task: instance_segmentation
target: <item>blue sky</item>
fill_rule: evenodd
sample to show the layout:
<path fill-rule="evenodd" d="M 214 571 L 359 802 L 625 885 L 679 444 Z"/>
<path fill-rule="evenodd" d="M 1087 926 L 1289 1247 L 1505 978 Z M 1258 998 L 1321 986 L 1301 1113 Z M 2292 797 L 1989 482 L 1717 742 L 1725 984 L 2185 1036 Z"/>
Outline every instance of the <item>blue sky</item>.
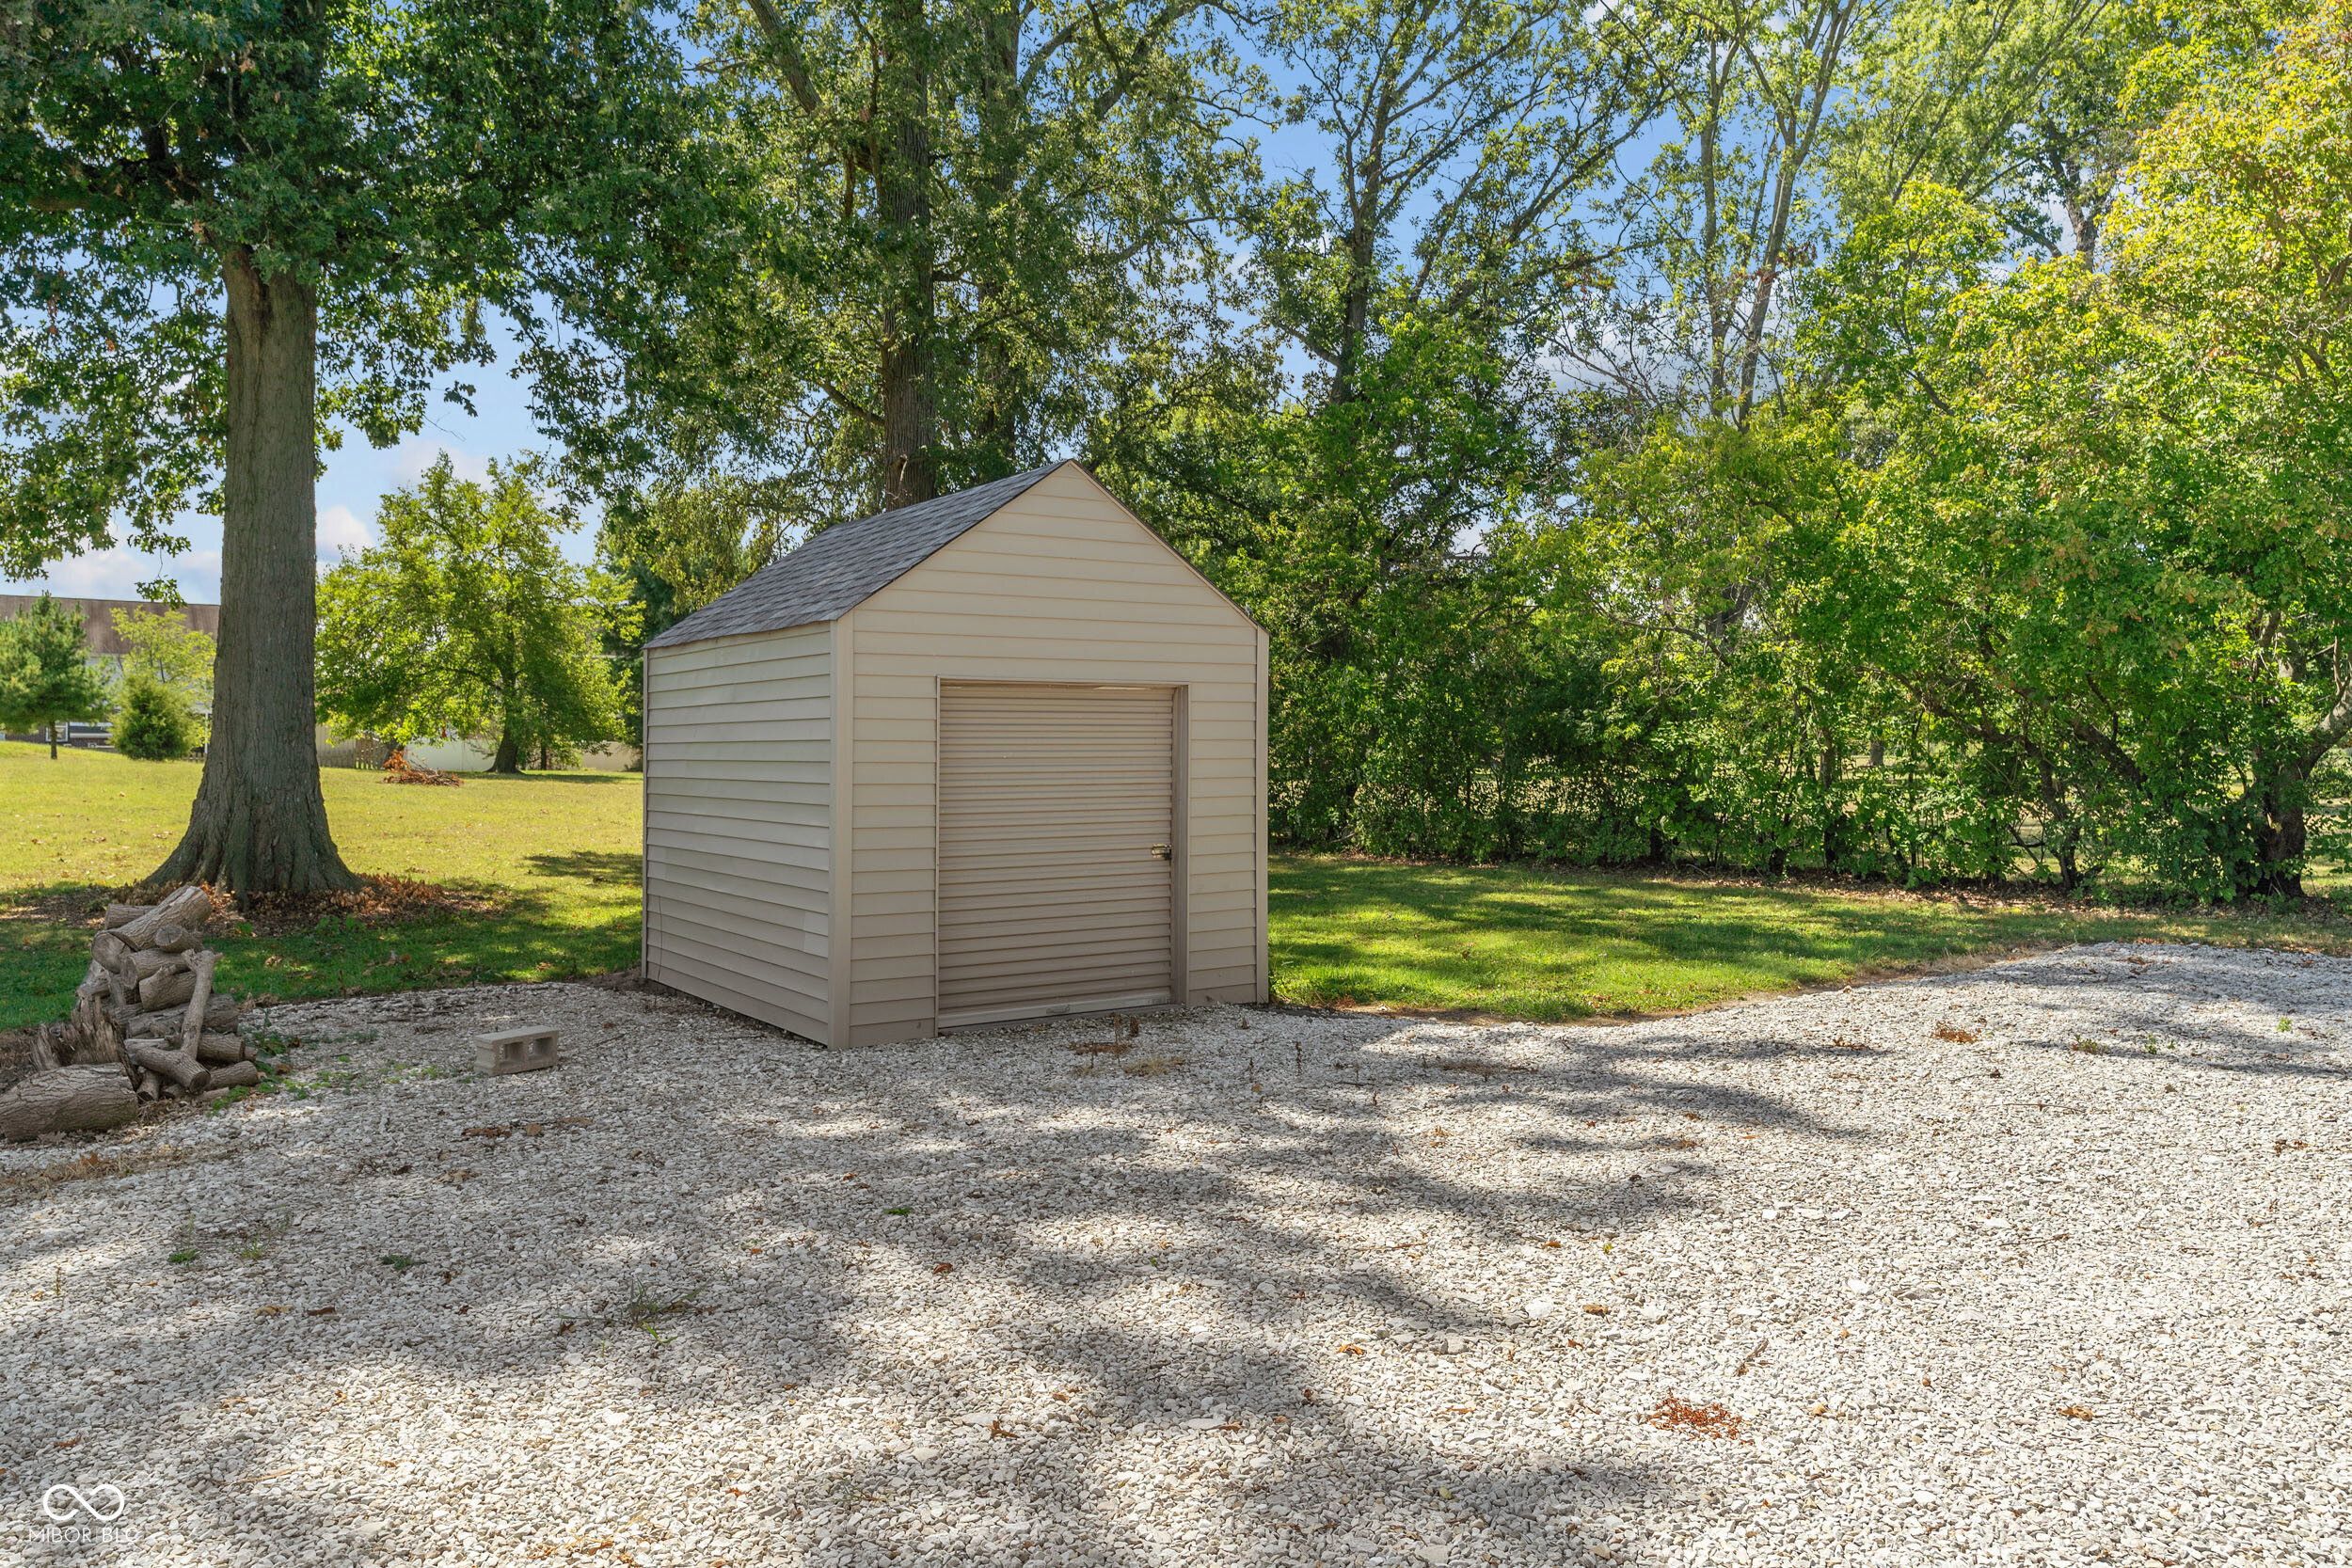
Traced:
<path fill-rule="evenodd" d="M 511 359 L 493 370 L 474 372 L 476 416 L 435 399 L 422 430 L 394 447 L 377 450 L 358 435 L 347 435 L 342 450 L 326 454 L 326 467 L 317 488 L 319 558 L 330 566 L 343 550 L 358 550 L 377 537 L 373 523 L 382 495 L 415 483 L 443 451 L 462 476 L 481 478 L 490 458 L 508 459 L 541 445 L 529 414 L 527 387 L 510 377 Z M 57 562 L 44 578 L 30 580 L 0 578 L 0 592 L 26 593 L 47 588 L 68 597 L 135 598 L 137 584 L 165 575 L 177 580 L 183 599 L 192 603 L 218 603 L 221 529 L 217 516 L 188 515 L 180 528 L 192 546 L 177 557 L 158 557 L 119 546 Z M 583 562 L 593 555 L 593 522 L 575 529 L 565 541 L 565 554 Z"/>

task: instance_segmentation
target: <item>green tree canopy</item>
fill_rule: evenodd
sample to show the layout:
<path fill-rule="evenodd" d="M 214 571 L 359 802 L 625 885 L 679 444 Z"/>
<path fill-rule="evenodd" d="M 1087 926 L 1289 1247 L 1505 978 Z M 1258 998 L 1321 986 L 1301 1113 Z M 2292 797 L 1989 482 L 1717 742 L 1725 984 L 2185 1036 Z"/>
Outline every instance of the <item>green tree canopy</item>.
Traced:
<path fill-rule="evenodd" d="M 431 388 L 489 355 L 482 308 L 501 309 L 522 336 L 548 419 L 605 394 L 594 352 L 627 348 L 672 296 L 650 284 L 724 242 L 702 214 L 716 185 L 686 128 L 679 52 L 647 10 L 594 0 L 47 0 L 8 6 L 0 22 L 0 302 L 8 333 L 0 366 L 0 569 L 23 576 L 122 531 L 138 548 L 178 548 L 172 520 L 189 505 L 220 511 L 223 605 L 211 747 L 186 836 L 155 875 L 250 890 L 351 886 L 328 834 L 311 752 L 314 488 L 319 445 L 346 426 L 381 444 L 418 427 Z"/>
<path fill-rule="evenodd" d="M 607 628 L 628 635 L 627 612 L 617 608 L 618 585 L 594 578 L 564 561 L 555 544 L 559 520 L 538 499 L 539 464 L 492 465 L 487 484 L 456 479 L 445 454 L 415 488 L 388 495 L 378 515 L 385 540 L 330 571 L 320 583 L 319 714 L 346 733 L 370 732 L 402 743 L 446 735 L 497 736 L 494 771 L 516 772 L 532 755 L 623 738 L 619 689 L 600 642 Z"/>
<path fill-rule="evenodd" d="M 124 646 L 123 679 L 143 678 L 172 698 L 194 723 L 193 738 L 182 750 L 202 743 L 212 700 L 215 640 L 188 624 L 184 615 L 170 609 L 133 607 L 110 612 L 116 638 Z"/>
<path fill-rule="evenodd" d="M 727 303 L 686 321 L 666 358 L 677 369 L 628 413 L 663 451 L 699 465 L 735 453 L 790 473 L 828 520 L 914 501 L 1032 466 L 1081 426 L 1094 401 L 1093 372 L 1160 334 L 1169 295 L 1214 268 L 1209 218 L 1240 151 L 1216 138 L 1238 64 L 1207 24 L 1219 9 L 1200 0 L 895 0 L 784 5 L 706 5 L 695 27 L 724 82 L 728 106 L 709 133 L 733 161 L 727 194 L 746 239 Z M 589 457 L 616 463 L 630 445 L 623 430 Z"/>

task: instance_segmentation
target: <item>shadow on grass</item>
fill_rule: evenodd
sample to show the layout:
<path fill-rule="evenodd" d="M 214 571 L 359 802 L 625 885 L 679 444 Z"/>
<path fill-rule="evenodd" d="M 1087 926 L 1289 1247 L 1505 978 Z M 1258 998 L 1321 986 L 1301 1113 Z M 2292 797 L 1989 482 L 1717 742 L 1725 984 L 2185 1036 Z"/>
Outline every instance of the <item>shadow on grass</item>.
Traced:
<path fill-rule="evenodd" d="M 435 912 L 419 919 L 377 924 L 329 914 L 309 927 L 264 936 L 234 922 L 215 922 L 206 939 L 222 956 L 215 985 L 243 998 L 297 999 L 507 981 L 537 981 L 599 974 L 628 967 L 638 960 L 640 920 L 635 905 L 583 909 L 556 891 L 451 883 L 453 889 L 481 894 L 493 907 L 479 914 Z M 88 964 L 88 945 L 99 917 L 83 911 L 92 893 L 102 901 L 107 890 L 56 884 L 24 889 L 0 919 L 0 1030 L 64 1018 Z M 583 863 L 563 874 L 586 879 L 617 880 L 617 864 L 635 857 L 584 854 L 551 858 Z"/>
<path fill-rule="evenodd" d="M 1668 882 L 1603 875 L 1297 858 L 1276 862 L 1270 891 L 1270 932 L 1278 990 L 1304 1001 L 1362 1003 L 1549 1021 L 1662 1014 L 1768 991 L 1943 965 L 1970 954 L 2155 934 L 2243 945 L 2270 941 L 2341 949 L 2349 935 L 2328 905 L 2285 919 L 2263 911 L 2189 913 L 1925 895 L 1853 888 Z"/>
<path fill-rule="evenodd" d="M 634 851 L 575 850 L 570 852 L 535 854 L 525 857 L 523 863 L 540 875 L 573 879 L 593 884 L 636 886 L 642 881 L 643 855 Z"/>
<path fill-rule="evenodd" d="M 465 784 L 479 782 L 517 784 L 523 784 L 595 787 L 607 787 L 640 780 L 642 775 L 634 772 L 605 770 L 548 770 L 527 769 L 515 774 L 501 774 L 485 771 L 468 771 L 456 775 Z M 395 787 L 431 787 L 400 785 Z"/>

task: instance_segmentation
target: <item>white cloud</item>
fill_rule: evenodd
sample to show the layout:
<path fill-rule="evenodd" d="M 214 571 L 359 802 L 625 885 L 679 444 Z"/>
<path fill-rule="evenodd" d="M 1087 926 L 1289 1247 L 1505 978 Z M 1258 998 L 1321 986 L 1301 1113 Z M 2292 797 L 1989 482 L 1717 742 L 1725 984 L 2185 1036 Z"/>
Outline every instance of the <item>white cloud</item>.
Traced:
<path fill-rule="evenodd" d="M 177 557 L 150 557 L 119 546 L 57 562 L 40 579 L 6 582 L 6 592 L 35 593 L 46 590 L 65 598 L 139 599 L 138 584 L 160 578 L 177 581 L 183 600 L 192 603 L 217 603 L 219 589 L 220 555 L 217 550 L 193 550 Z"/>
<path fill-rule="evenodd" d="M 410 438 L 400 443 L 390 453 L 390 466 L 402 484 L 412 484 L 418 482 L 444 452 L 450 457 L 453 472 L 458 479 L 486 482 L 490 456 L 462 452 L 442 442 L 421 438 Z"/>
<path fill-rule="evenodd" d="M 346 553 L 356 555 L 374 543 L 373 531 L 346 506 L 334 504 L 318 512 L 316 521 L 316 548 L 319 559 L 329 562 L 340 561 Z"/>

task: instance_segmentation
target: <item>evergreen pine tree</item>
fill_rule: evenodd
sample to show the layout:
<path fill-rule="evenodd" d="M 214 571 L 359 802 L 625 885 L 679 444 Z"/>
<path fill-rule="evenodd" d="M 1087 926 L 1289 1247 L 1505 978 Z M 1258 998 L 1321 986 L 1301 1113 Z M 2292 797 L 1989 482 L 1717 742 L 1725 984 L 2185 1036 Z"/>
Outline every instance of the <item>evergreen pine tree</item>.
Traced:
<path fill-rule="evenodd" d="M 186 756 L 193 743 L 195 727 L 182 700 L 143 671 L 134 671 L 124 680 L 121 714 L 114 728 L 114 744 L 122 754 L 139 760 L 176 760 Z"/>
<path fill-rule="evenodd" d="M 29 608 L 0 626 L 0 728 L 46 734 L 53 761 L 57 753 L 57 724 L 103 718 L 111 708 L 103 678 L 86 655 L 82 616 L 44 594 Z"/>

